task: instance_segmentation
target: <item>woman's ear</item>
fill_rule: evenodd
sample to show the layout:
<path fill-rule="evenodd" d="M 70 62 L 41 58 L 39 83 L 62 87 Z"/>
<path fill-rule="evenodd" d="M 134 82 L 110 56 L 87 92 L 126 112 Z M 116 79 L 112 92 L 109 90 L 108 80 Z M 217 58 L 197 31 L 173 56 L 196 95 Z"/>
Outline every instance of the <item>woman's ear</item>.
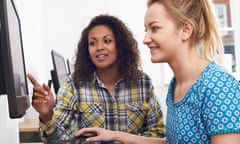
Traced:
<path fill-rule="evenodd" d="M 182 40 L 185 41 L 191 38 L 193 31 L 193 24 L 191 22 L 187 22 L 183 24 L 182 29 Z"/>

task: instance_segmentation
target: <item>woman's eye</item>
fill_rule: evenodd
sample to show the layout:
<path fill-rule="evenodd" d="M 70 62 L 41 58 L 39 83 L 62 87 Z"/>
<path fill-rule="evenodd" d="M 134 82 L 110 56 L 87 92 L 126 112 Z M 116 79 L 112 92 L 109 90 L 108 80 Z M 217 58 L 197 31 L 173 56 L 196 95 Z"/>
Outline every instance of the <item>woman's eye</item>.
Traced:
<path fill-rule="evenodd" d="M 112 42 L 112 40 L 110 39 L 106 39 L 105 38 L 104 43 L 108 44 Z"/>
<path fill-rule="evenodd" d="M 156 26 L 152 26 L 151 28 L 152 32 L 157 32 L 160 27 Z"/>
<path fill-rule="evenodd" d="M 89 44 L 89 46 L 95 46 L 96 44 L 96 42 L 92 41 L 90 41 Z"/>

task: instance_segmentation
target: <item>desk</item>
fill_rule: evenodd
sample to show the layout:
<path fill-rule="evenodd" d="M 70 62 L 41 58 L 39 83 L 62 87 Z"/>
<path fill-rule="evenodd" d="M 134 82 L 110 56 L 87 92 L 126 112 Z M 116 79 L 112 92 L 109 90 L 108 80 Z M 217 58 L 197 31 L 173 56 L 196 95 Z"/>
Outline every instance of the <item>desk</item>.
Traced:
<path fill-rule="evenodd" d="M 38 132 L 39 124 L 39 119 L 24 119 L 24 121 L 19 123 L 19 132 Z"/>
<path fill-rule="evenodd" d="M 19 123 L 19 128 L 20 142 L 23 143 L 27 143 L 25 142 L 29 143 L 29 142 L 33 143 L 37 143 L 41 142 L 41 140 L 39 134 L 39 119 L 23 119 L 25 120 Z"/>

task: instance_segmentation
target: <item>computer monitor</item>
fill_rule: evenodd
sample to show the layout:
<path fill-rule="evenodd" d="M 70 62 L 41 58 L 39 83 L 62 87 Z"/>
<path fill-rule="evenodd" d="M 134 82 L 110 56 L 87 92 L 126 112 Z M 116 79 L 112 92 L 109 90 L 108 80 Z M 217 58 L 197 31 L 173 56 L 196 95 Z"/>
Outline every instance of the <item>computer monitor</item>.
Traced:
<path fill-rule="evenodd" d="M 57 93 L 60 87 L 62 87 L 64 83 L 64 81 L 66 78 L 68 74 L 67 68 L 66 67 L 65 58 L 60 54 L 56 51 L 54 50 L 52 50 L 51 53 L 52 58 L 53 66 L 54 69 L 51 71 L 52 81 L 54 88 L 55 93 Z"/>
<path fill-rule="evenodd" d="M 66 62 L 67 62 L 68 74 L 69 76 L 73 71 L 73 67 L 69 59 L 67 59 Z"/>
<path fill-rule="evenodd" d="M 24 116 L 26 111 L 30 105 L 29 103 L 29 99 L 27 82 L 25 66 L 24 55 L 22 40 L 20 20 L 14 4 L 13 0 L 0 0 L 0 58 L 0 92 L 1 96 L 7 95 L 8 99 L 8 103 L 9 113 L 10 118 L 20 118 Z"/>

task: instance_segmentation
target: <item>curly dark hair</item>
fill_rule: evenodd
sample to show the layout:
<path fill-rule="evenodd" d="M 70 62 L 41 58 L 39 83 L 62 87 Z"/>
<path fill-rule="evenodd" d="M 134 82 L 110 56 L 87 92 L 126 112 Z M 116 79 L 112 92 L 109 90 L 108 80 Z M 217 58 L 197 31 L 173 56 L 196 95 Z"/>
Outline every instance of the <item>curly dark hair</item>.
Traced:
<path fill-rule="evenodd" d="M 89 25 L 82 31 L 80 40 L 77 47 L 77 53 L 76 57 L 75 66 L 74 64 L 75 71 L 73 74 L 74 83 L 78 86 L 82 83 L 88 82 L 88 81 L 92 80 L 95 69 L 96 71 L 96 67 L 93 63 L 90 57 L 90 55 L 88 49 L 88 35 L 91 30 L 92 29 L 97 26 L 102 25 L 109 27 L 112 31 L 115 37 L 116 41 L 116 46 L 118 55 L 117 62 L 119 66 L 120 73 L 124 78 L 125 81 L 129 82 L 132 80 L 137 80 L 141 74 L 140 59 L 139 53 L 138 46 L 137 42 L 132 33 L 128 28 L 121 20 L 116 17 L 108 15 L 98 15 L 91 20 Z"/>

